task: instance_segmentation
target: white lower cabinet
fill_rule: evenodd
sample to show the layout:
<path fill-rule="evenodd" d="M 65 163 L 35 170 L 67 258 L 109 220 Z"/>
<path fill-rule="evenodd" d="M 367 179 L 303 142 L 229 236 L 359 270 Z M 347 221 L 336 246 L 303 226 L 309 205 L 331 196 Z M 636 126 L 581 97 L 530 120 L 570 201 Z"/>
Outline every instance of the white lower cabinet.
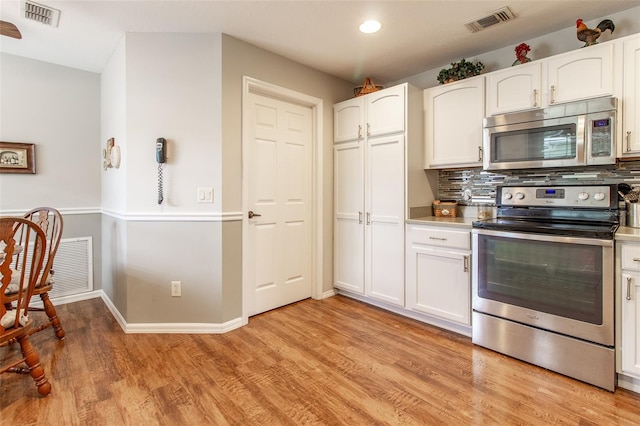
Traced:
<path fill-rule="evenodd" d="M 618 294 L 620 310 L 620 338 L 618 343 L 619 357 L 618 372 L 640 379 L 640 243 L 624 242 L 618 242 L 619 268 L 619 290 Z"/>
<path fill-rule="evenodd" d="M 444 228 L 440 226 L 435 226 L 407 224 L 406 269 L 406 301 L 408 309 L 462 325 L 470 325 L 470 287 L 471 279 L 470 232 Z"/>

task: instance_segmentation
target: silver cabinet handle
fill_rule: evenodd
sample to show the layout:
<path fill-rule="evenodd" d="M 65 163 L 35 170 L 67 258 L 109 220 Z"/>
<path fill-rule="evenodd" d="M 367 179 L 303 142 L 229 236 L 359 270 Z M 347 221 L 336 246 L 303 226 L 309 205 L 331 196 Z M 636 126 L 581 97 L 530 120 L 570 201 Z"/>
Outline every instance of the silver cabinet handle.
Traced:
<path fill-rule="evenodd" d="M 367 136 L 370 136 L 371 134 L 370 128 L 370 124 L 368 122 L 367 125 Z"/>
<path fill-rule="evenodd" d="M 627 131 L 626 134 L 626 151 L 629 152 L 631 151 L 631 131 Z"/>
<path fill-rule="evenodd" d="M 446 238 L 438 237 L 434 237 L 430 236 L 429 239 L 432 240 L 446 241 L 448 239 Z"/>
<path fill-rule="evenodd" d="M 463 256 L 463 272 L 468 272 L 469 270 L 469 256 L 465 256 L 467 255 Z"/>
<path fill-rule="evenodd" d="M 533 91 L 533 107 L 537 107 L 538 105 L 538 91 L 539 90 L 535 89 Z"/>
<path fill-rule="evenodd" d="M 551 88 L 551 93 L 550 102 L 551 104 L 555 103 L 555 92 L 556 90 L 555 85 L 552 85 Z"/>
<path fill-rule="evenodd" d="M 640 262 L 640 258 L 633 258 L 633 261 L 636 262 Z"/>
<path fill-rule="evenodd" d="M 631 300 L 631 283 L 632 279 L 629 275 L 626 279 L 627 283 L 626 300 Z"/>
<path fill-rule="evenodd" d="M 358 213 L 359 220 L 358 218 L 358 223 L 361 224 L 363 223 L 363 217 L 362 213 L 364 212 L 360 211 Z"/>
<path fill-rule="evenodd" d="M 358 139 L 361 139 L 362 137 L 362 125 L 358 125 Z"/>
<path fill-rule="evenodd" d="M 367 212 L 366 215 L 366 224 L 369 225 L 370 225 L 371 221 L 370 223 L 370 212 Z"/>
<path fill-rule="evenodd" d="M 482 146 L 479 146 L 478 149 L 478 161 L 482 161 L 483 159 L 483 150 Z"/>

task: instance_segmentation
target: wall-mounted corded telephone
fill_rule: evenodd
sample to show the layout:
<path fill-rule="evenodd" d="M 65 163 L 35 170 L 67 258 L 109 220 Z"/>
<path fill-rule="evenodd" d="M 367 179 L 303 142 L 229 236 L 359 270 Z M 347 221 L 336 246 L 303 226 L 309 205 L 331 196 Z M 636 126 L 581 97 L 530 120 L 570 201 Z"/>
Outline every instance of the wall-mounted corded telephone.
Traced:
<path fill-rule="evenodd" d="M 158 138 L 156 141 L 156 160 L 158 164 L 158 204 L 162 204 L 163 200 L 163 187 L 162 168 L 162 164 L 166 162 L 166 138 Z"/>

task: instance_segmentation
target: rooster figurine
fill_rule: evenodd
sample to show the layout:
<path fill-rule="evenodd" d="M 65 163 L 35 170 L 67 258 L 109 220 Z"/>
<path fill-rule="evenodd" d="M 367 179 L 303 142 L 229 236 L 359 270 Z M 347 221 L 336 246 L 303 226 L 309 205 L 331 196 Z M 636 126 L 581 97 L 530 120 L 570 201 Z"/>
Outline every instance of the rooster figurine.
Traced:
<path fill-rule="evenodd" d="M 576 23 L 577 31 L 577 39 L 585 43 L 584 47 L 593 45 L 597 43 L 597 40 L 604 31 L 608 30 L 612 33 L 614 32 L 615 26 L 611 20 L 607 19 L 603 20 L 599 23 L 595 29 L 591 29 L 587 27 L 584 23 L 582 19 L 577 19 Z"/>

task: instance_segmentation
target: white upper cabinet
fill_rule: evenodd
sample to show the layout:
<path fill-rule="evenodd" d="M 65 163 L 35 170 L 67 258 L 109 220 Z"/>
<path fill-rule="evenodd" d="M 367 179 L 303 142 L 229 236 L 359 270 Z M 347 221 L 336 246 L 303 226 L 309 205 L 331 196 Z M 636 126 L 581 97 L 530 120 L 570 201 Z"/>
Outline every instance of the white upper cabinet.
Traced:
<path fill-rule="evenodd" d="M 551 105 L 604 96 L 616 96 L 614 50 L 617 46 L 613 41 L 604 44 L 591 46 L 537 61 L 490 73 L 485 76 L 487 85 L 486 104 L 487 115 L 492 115 L 541 108 Z"/>
<path fill-rule="evenodd" d="M 515 66 L 511 68 L 491 73 L 486 76 L 487 88 L 486 105 L 487 115 L 503 114 L 503 113 L 540 108 L 541 104 L 542 90 L 542 63 L 539 61 Z"/>
<path fill-rule="evenodd" d="M 614 94 L 614 60 L 614 43 L 610 42 L 605 44 L 591 46 L 552 57 L 547 60 L 547 76 L 548 104 L 564 103 L 584 99 L 605 96 L 610 96 Z"/>
<path fill-rule="evenodd" d="M 363 137 L 364 115 L 364 99 L 360 98 L 355 98 L 350 100 L 339 103 L 334 106 L 334 143 L 357 140 Z"/>
<path fill-rule="evenodd" d="M 622 129 L 619 146 L 621 152 L 619 157 L 636 157 L 640 156 L 640 34 L 624 41 L 623 47 L 624 51 L 623 64 L 623 91 L 622 114 Z"/>
<path fill-rule="evenodd" d="M 377 136 L 401 132 L 405 131 L 405 85 L 399 85 L 376 92 L 363 97 L 366 102 L 367 119 L 366 128 L 366 133 L 368 137 Z"/>
<path fill-rule="evenodd" d="M 427 158 L 425 168 L 439 168 L 482 165 L 482 133 L 484 114 L 484 77 L 473 77 L 464 80 L 424 90 L 425 128 L 425 139 Z"/>

